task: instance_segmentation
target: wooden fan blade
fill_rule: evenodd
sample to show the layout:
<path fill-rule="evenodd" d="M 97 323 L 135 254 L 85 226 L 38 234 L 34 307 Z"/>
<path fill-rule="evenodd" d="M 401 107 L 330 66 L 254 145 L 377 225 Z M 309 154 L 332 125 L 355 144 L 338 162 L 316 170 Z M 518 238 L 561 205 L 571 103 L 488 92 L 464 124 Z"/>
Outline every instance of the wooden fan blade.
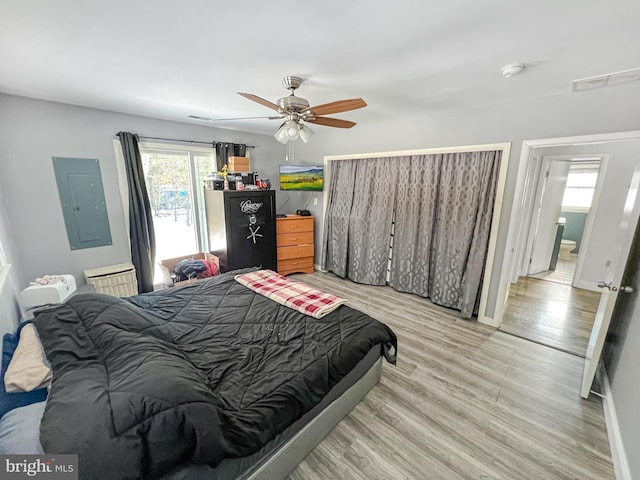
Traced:
<path fill-rule="evenodd" d="M 338 113 L 358 109 L 367 106 L 364 100 L 360 98 L 354 99 L 342 100 L 311 107 L 304 111 L 309 111 L 316 116 Z"/>
<path fill-rule="evenodd" d="M 271 102 L 256 95 L 248 93 L 238 92 L 238 94 L 250 100 L 272 109 L 277 111 L 281 108 L 277 105 Z"/>
<path fill-rule="evenodd" d="M 333 118 L 327 117 L 315 117 L 315 118 L 304 120 L 307 122 L 318 124 L 326 126 L 341 128 L 351 128 L 357 124 L 354 122 Z"/>
<path fill-rule="evenodd" d="M 278 116 L 266 116 L 244 117 L 222 118 L 213 119 L 209 120 L 212 122 L 219 121 L 231 121 L 240 120 L 261 119 L 280 119 L 285 117 L 281 115 Z"/>

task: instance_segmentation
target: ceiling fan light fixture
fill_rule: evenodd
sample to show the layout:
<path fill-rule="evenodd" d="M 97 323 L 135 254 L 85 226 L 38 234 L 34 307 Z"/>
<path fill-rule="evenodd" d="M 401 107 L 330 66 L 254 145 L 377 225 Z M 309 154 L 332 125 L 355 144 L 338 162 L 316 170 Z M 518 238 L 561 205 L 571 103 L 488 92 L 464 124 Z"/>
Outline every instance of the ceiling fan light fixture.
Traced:
<path fill-rule="evenodd" d="M 275 136 L 275 139 L 281 143 L 285 144 L 287 143 L 289 139 L 287 135 L 287 129 L 286 122 L 279 127 L 274 136 Z"/>
<path fill-rule="evenodd" d="M 314 133 L 312 129 L 311 129 L 307 126 L 303 124 L 300 126 L 299 135 L 300 137 L 304 143 L 308 143 L 314 135 Z"/>
<path fill-rule="evenodd" d="M 299 135 L 300 126 L 299 125 L 295 120 L 288 120 L 285 125 L 286 134 L 288 139 L 293 141 L 297 139 Z"/>

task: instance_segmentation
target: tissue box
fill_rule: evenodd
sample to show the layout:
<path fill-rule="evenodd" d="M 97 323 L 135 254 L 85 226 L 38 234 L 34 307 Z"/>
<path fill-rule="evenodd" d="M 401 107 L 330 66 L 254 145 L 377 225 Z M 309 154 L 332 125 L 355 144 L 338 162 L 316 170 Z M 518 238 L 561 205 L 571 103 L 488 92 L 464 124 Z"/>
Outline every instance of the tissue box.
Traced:
<path fill-rule="evenodd" d="M 43 285 L 32 285 L 23 290 L 20 294 L 20 305 L 25 309 L 37 306 L 49 304 L 60 303 L 70 296 L 76 289 L 75 279 L 73 275 L 63 275 L 65 282 L 59 282 Z"/>

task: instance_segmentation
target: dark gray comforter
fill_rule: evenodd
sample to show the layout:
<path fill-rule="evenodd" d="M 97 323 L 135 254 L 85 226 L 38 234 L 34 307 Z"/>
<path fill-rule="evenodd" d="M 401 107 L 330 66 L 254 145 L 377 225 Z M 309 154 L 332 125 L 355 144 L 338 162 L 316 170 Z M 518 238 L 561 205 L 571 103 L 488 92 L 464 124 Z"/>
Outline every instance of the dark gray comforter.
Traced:
<path fill-rule="evenodd" d="M 388 361 L 395 362 L 395 335 L 387 326 L 345 305 L 318 321 L 258 295 L 234 281 L 232 275 L 226 274 L 179 288 L 124 299 L 98 294 L 77 295 L 64 304 L 37 314 L 35 323 L 54 373 L 52 387 L 41 426 L 41 441 L 46 453 L 79 453 L 81 478 L 157 478 L 181 463 L 217 464 L 226 457 L 245 456 L 255 451 L 313 407 L 375 344 L 382 344 Z"/>

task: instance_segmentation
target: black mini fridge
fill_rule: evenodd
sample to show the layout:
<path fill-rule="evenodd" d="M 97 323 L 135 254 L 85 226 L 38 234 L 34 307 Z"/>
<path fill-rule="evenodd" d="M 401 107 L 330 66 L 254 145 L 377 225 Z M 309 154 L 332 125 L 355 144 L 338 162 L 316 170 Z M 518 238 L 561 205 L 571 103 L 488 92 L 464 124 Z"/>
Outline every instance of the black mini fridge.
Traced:
<path fill-rule="evenodd" d="M 204 193 L 209 246 L 209 251 L 219 257 L 222 272 L 250 267 L 257 267 L 276 270 L 275 190 L 259 190 L 225 191 L 204 189 Z"/>

